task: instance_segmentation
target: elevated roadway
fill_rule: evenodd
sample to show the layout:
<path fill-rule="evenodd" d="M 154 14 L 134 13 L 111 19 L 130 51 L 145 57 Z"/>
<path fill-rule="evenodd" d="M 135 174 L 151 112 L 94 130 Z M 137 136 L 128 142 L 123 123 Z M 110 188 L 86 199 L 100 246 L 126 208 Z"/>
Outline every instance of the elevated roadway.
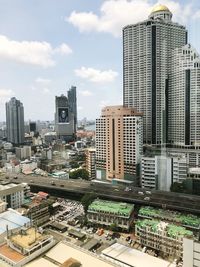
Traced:
<path fill-rule="evenodd" d="M 59 180 L 51 177 L 33 176 L 27 176 L 20 174 L 16 180 L 14 177 L 7 178 L 3 178 L 4 181 L 10 181 L 16 183 L 20 183 L 25 182 L 29 184 L 33 192 L 41 191 L 41 190 L 49 193 L 52 195 L 59 197 L 73 197 L 79 199 L 86 193 L 95 193 L 99 197 L 106 199 L 114 200 L 123 201 L 140 205 L 148 205 L 163 208 L 176 210 L 188 212 L 198 214 L 200 214 L 200 196 L 184 194 L 170 192 L 160 191 L 154 191 L 145 190 L 140 188 L 130 187 L 132 191 L 125 191 L 125 186 L 120 186 L 105 184 L 100 184 L 92 183 L 88 181 L 80 180 Z M 2 176 L 0 179 L 2 180 Z"/>

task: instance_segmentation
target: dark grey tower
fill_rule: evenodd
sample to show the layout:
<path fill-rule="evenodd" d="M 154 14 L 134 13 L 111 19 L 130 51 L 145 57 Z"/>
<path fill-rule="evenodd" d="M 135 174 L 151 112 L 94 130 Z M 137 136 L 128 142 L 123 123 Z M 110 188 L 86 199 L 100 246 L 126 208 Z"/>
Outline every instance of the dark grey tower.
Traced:
<path fill-rule="evenodd" d="M 64 141 L 68 142 L 73 140 L 75 136 L 74 117 L 74 115 L 70 108 L 69 102 L 67 97 L 64 95 L 60 95 L 62 96 L 56 96 L 55 99 L 55 104 L 56 108 L 55 115 L 55 128 L 58 138 Z"/>
<path fill-rule="evenodd" d="M 14 97 L 10 99 L 10 101 L 6 103 L 6 116 L 7 136 L 7 141 L 12 143 L 15 144 L 23 144 L 24 142 L 24 108 L 22 103 Z"/>
<path fill-rule="evenodd" d="M 68 99 L 69 107 L 70 111 L 74 114 L 74 128 L 76 133 L 77 127 L 77 101 L 76 92 L 76 88 L 75 86 L 71 86 L 70 90 L 69 88 L 67 95 L 68 93 Z"/>

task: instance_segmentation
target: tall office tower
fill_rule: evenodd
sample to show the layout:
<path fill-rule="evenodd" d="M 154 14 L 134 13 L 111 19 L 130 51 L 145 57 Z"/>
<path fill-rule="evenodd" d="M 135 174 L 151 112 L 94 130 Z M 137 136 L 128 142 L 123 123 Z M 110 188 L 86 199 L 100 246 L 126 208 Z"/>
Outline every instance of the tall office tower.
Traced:
<path fill-rule="evenodd" d="M 175 49 L 172 54 L 172 65 L 169 86 L 168 98 L 169 100 L 168 114 L 169 122 L 168 138 L 170 143 L 181 146 L 200 146 L 200 79 L 200 57 L 195 49 L 190 46 L 192 45 L 188 44 L 180 48 Z"/>
<path fill-rule="evenodd" d="M 68 91 L 68 97 L 69 107 L 70 111 L 74 114 L 74 123 L 75 131 L 76 133 L 77 127 L 77 101 L 76 92 L 76 88 L 75 86 L 71 86 L 71 87 Z"/>
<path fill-rule="evenodd" d="M 124 106 L 133 107 L 144 114 L 143 123 L 144 134 L 143 132 L 144 143 L 155 144 L 166 143 L 167 139 L 167 100 L 169 79 L 169 75 L 171 67 L 171 54 L 173 50 L 178 47 L 181 47 L 187 43 L 187 31 L 184 26 L 177 24 L 172 21 L 172 14 L 166 6 L 158 5 L 152 11 L 147 20 L 133 25 L 127 25 L 123 30 L 123 73 L 124 77 L 123 84 L 123 98 Z"/>
<path fill-rule="evenodd" d="M 109 106 L 102 109 L 102 113 L 100 118 L 96 120 L 96 172 L 97 179 L 108 179 L 112 180 L 114 178 L 125 180 L 133 180 L 136 184 L 137 172 L 142 154 L 143 136 L 142 134 L 143 130 L 142 117 L 142 113 L 138 113 L 136 109 L 119 106 Z"/>
<path fill-rule="evenodd" d="M 29 122 L 30 133 L 31 132 L 37 133 L 36 132 L 36 122 Z"/>
<path fill-rule="evenodd" d="M 23 144 L 24 142 L 24 108 L 22 103 L 14 97 L 12 98 L 11 98 L 9 102 L 6 103 L 6 117 L 7 137 L 7 141 L 17 145 L 18 144 Z"/>
<path fill-rule="evenodd" d="M 59 139 L 66 142 L 74 140 L 75 136 L 74 116 L 74 113 L 70 110 L 68 98 L 66 96 L 62 95 L 60 96 L 56 96 L 55 99 L 55 105 L 56 109 L 55 114 L 55 130 Z"/>

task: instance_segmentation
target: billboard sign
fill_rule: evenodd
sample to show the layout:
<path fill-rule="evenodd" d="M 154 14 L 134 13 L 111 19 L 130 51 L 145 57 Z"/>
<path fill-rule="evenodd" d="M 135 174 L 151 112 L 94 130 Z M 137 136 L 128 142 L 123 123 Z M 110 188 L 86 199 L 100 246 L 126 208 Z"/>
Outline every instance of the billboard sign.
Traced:
<path fill-rule="evenodd" d="M 61 123 L 68 123 L 69 121 L 69 119 L 68 108 L 58 108 L 58 122 Z"/>

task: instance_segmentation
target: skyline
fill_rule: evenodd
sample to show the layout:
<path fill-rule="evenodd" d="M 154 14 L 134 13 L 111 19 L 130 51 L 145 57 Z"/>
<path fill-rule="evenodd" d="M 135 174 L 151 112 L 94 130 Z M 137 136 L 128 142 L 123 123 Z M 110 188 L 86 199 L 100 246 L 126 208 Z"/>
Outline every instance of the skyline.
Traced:
<path fill-rule="evenodd" d="M 73 1 L 43 1 L 31 1 L 19 0 L 15 2 L 2 0 L 1 2 L 0 34 L 0 121 L 5 121 L 5 103 L 14 95 L 24 104 L 25 120 L 53 120 L 55 109 L 55 96 L 66 94 L 68 89 L 73 85 L 77 87 L 78 113 L 78 118 L 88 117 L 88 119 L 94 119 L 98 117 L 103 106 L 122 104 L 122 67 L 122 27 L 130 23 L 135 23 L 146 19 L 157 1 L 141 1 L 135 0 L 131 1 L 119 0 L 96 1 L 92 3 L 88 0 L 83 3 L 79 0 Z M 173 14 L 172 20 L 186 26 L 189 33 L 189 41 L 200 53 L 200 36 L 197 36 L 197 29 L 200 18 L 200 4 L 196 1 L 158 1 L 161 3 L 167 5 Z M 132 15 L 137 8 L 137 14 Z"/>

